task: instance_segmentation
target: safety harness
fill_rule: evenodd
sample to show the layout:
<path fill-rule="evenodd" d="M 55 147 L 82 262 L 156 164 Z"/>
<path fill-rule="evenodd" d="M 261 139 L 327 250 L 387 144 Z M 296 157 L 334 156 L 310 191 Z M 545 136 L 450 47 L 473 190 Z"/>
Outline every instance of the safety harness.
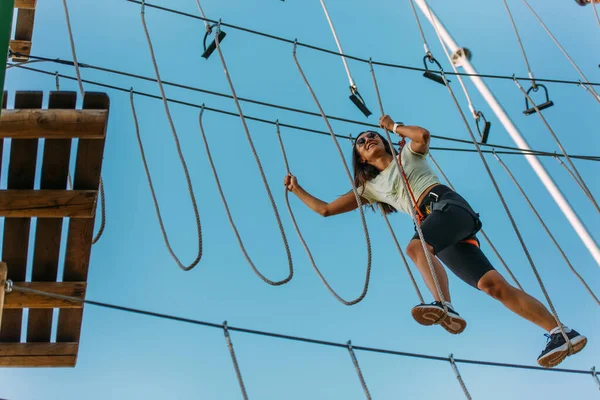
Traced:
<path fill-rule="evenodd" d="M 470 213 L 476 221 L 476 227 L 472 237 L 461 241 L 461 243 L 468 243 L 479 247 L 479 243 L 474 234 L 479 231 L 482 225 L 479 218 L 479 214 L 475 212 L 471 208 L 460 202 L 451 199 L 447 199 L 439 201 L 437 193 L 429 193 L 429 195 L 435 195 L 434 199 L 431 203 L 431 206 L 427 208 L 427 215 L 428 215 L 437 210 L 441 211 L 445 211 L 449 205 L 454 205 L 463 209 Z M 401 174 L 406 184 L 408 191 L 413 202 L 415 212 L 418 224 L 421 225 L 422 221 L 427 217 L 421 210 L 413 192 L 403 168 L 401 168 Z M 399 152 L 398 157 L 400 165 L 402 166 L 402 158 L 401 160 L 402 151 L 406 144 L 406 139 L 403 137 L 401 141 L 398 143 L 399 147 Z"/>

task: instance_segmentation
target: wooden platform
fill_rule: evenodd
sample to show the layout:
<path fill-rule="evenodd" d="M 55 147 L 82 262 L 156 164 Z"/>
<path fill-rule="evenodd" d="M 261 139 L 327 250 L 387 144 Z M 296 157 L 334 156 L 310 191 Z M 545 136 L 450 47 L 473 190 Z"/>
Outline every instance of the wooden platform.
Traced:
<path fill-rule="evenodd" d="M 85 298 L 89 262 L 90 258 L 110 99 L 106 94 L 87 92 L 83 101 L 83 110 L 75 110 L 77 97 L 76 92 L 49 92 L 48 109 L 42 109 L 43 92 L 16 92 L 14 99 L 14 110 L 3 111 L 0 117 L 0 165 L 5 138 L 11 138 L 10 157 L 7 171 L 0 170 L 0 174 L 7 174 L 7 190 L 0 190 L 0 217 L 4 218 L 3 246 L 0 260 L 7 264 L 8 276 L 15 284 L 62 295 Z M 82 304 L 12 291 L 6 294 L 0 331 L 0 367 L 74 367 L 76 363 L 84 308 Z M 63 277 L 58 276 L 63 220 L 69 216 Z M 67 176 L 72 155 L 75 159 L 72 190 L 67 190 Z M 59 309 L 56 337 L 52 338 L 53 309 Z M 40 188 L 34 187 L 36 166 L 41 163 Z M 22 332 L 24 308 L 29 309 L 26 332 Z M 71 154 L 72 139 L 79 138 L 76 154 Z M 33 249 L 29 249 L 30 235 L 35 222 L 35 237 L 32 241 Z M 31 265 L 31 282 L 26 282 L 27 265 Z M 37 160 L 38 148 L 43 145 L 42 160 Z M 5 93 L 3 107 L 7 108 Z"/>
<path fill-rule="evenodd" d="M 15 4 L 17 19 L 14 39 L 11 40 L 9 46 L 11 50 L 22 54 L 22 57 L 12 57 L 12 62 L 19 62 L 28 61 L 32 46 L 32 41 L 35 13 L 35 9 L 37 4 L 37 0 L 15 0 Z"/>

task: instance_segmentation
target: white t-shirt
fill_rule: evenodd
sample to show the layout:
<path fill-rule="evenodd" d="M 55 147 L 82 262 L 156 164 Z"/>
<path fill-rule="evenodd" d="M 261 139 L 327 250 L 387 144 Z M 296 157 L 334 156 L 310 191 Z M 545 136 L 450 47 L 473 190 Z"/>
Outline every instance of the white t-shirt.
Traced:
<path fill-rule="evenodd" d="M 399 211 L 409 214 L 411 213 L 412 203 L 409 193 L 405 190 L 402 176 L 398 169 L 394 160 L 392 160 L 389 165 L 374 178 L 366 182 L 364 186 L 358 188 L 358 193 L 372 204 L 377 202 L 389 204 Z M 440 184 L 439 179 L 426 161 L 426 155 L 421 154 L 412 150 L 410 142 L 404 146 L 401 154 L 402 166 L 406 175 L 416 200 L 420 197 L 426 189 L 434 184 Z"/>

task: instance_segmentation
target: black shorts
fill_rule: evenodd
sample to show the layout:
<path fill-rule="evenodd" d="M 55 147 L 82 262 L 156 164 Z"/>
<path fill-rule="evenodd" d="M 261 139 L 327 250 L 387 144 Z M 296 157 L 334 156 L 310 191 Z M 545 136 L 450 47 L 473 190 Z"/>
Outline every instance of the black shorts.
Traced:
<path fill-rule="evenodd" d="M 479 247 L 479 242 L 475 235 L 481 228 L 481 223 L 478 216 L 463 197 L 445 185 L 439 185 L 431 189 L 419 205 L 421 212 L 426 216 L 420 226 L 426 243 L 433 247 L 435 255 L 457 276 L 463 281 L 476 288 L 478 283 L 482 276 L 494 268 Z M 445 200 L 453 203 L 447 204 L 442 210 L 433 203 L 443 204 Z M 412 238 L 419 240 L 418 231 Z M 477 245 L 473 244 L 473 240 L 477 241 Z"/>

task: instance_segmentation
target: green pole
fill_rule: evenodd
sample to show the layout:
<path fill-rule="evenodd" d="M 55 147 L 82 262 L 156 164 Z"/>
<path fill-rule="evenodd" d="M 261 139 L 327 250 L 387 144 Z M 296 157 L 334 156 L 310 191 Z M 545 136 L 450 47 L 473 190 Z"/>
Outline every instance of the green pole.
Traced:
<path fill-rule="evenodd" d="M 0 50 L 7 56 L 8 52 L 11 34 L 15 0 L 0 0 Z M 4 88 L 7 58 L 0 64 L 0 103 L 4 92 Z M 1 112 L 1 106 L 0 108 L 0 114 Z"/>

